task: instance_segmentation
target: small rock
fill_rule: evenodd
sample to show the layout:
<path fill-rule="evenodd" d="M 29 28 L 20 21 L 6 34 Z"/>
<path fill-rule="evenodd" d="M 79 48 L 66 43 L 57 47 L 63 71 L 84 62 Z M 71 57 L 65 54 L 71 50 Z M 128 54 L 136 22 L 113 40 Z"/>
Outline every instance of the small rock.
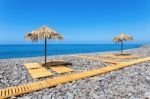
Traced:
<path fill-rule="evenodd" d="M 150 83 L 150 77 L 146 77 L 145 80 L 149 85 Z"/>
<path fill-rule="evenodd" d="M 49 96 L 51 99 L 53 95 L 53 93 L 50 93 Z"/>
<path fill-rule="evenodd" d="M 0 79 L 4 78 L 2 77 L 4 76 L 0 75 Z"/>
<path fill-rule="evenodd" d="M 74 99 L 74 94 L 73 93 L 67 92 L 66 95 L 67 99 Z"/>
<path fill-rule="evenodd" d="M 21 99 L 32 99 L 28 96 L 26 96 Z"/>
<path fill-rule="evenodd" d="M 100 97 L 96 94 L 92 93 L 92 97 L 95 99 L 99 99 Z"/>
<path fill-rule="evenodd" d="M 61 96 L 58 96 L 57 99 L 65 99 Z"/>
<path fill-rule="evenodd" d="M 144 97 L 141 99 L 150 99 L 150 93 L 145 93 Z"/>
<path fill-rule="evenodd" d="M 47 95 L 45 95 L 41 97 L 43 98 L 41 99 L 47 99 L 51 98 Z"/>
<path fill-rule="evenodd" d="M 0 74 L 3 74 L 5 72 L 2 70 L 1 69 Z"/>
<path fill-rule="evenodd" d="M 42 95 L 40 93 L 38 96 L 38 99 L 42 99 Z"/>
<path fill-rule="evenodd" d="M 16 99 L 18 98 L 14 96 L 9 99 Z"/>

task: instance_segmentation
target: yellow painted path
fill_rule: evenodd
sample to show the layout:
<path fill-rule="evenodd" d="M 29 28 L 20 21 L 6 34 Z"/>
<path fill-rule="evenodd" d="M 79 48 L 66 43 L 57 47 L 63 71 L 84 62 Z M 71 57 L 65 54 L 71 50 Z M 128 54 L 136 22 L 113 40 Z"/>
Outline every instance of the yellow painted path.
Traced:
<path fill-rule="evenodd" d="M 0 99 L 4 98 L 8 98 L 14 96 L 20 95 L 23 94 L 28 93 L 39 90 L 50 87 L 56 86 L 60 84 L 66 83 L 72 81 L 84 78 L 98 75 L 112 71 L 116 70 L 129 66 L 139 63 L 147 61 L 150 61 L 150 57 L 146 57 L 148 58 L 144 58 L 131 61 L 127 62 L 123 62 L 116 65 L 109 66 L 101 68 L 94 69 L 92 70 L 79 73 L 72 74 L 64 76 L 57 77 L 50 79 L 36 82 L 23 85 L 18 86 L 10 87 L 4 89 L 0 89 Z"/>

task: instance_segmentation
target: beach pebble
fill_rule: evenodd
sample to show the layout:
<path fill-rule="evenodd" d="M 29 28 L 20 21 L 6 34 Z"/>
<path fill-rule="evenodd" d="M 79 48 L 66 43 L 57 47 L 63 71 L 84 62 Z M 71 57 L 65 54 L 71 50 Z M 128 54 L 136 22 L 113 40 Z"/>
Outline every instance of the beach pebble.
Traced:
<path fill-rule="evenodd" d="M 43 99 L 49 99 L 51 98 L 47 95 L 43 95 L 42 98 Z"/>
<path fill-rule="evenodd" d="M 148 93 L 145 93 L 143 98 L 141 99 L 150 99 L 150 92 L 146 92 Z"/>
<path fill-rule="evenodd" d="M 31 97 L 28 96 L 23 97 L 22 99 L 31 99 Z M 21 98 L 20 99 L 21 99 Z"/>
<path fill-rule="evenodd" d="M 149 85 L 150 83 L 150 77 L 146 77 L 145 80 Z"/>
<path fill-rule="evenodd" d="M 100 97 L 96 94 L 95 93 L 91 93 L 91 96 L 95 99 L 99 99 Z"/>
<path fill-rule="evenodd" d="M 74 94 L 73 93 L 67 92 L 66 95 L 66 99 L 74 99 Z"/>

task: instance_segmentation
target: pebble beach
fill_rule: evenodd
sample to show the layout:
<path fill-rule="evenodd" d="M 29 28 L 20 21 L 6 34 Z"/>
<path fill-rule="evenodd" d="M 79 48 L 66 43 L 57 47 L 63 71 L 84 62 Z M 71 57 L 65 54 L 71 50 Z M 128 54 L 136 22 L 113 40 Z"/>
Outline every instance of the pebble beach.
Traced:
<path fill-rule="evenodd" d="M 112 71 L 108 73 L 75 81 L 68 83 L 55 86 L 57 87 L 48 88 L 38 91 L 14 97 L 10 97 L 13 99 L 150 99 L 150 61 L 130 66 L 116 71 Z M 75 57 L 71 55 L 59 55 L 55 56 L 50 56 L 49 55 L 48 60 L 63 60 L 71 62 L 72 63 L 71 67 L 70 65 L 67 66 L 75 70 L 74 72 L 64 73 L 66 74 L 61 74 L 61 75 L 51 71 L 55 75 L 53 76 L 37 79 L 32 79 L 32 78 L 23 64 L 36 62 L 40 63 L 44 61 L 44 57 L 19 58 L 5 59 L 1 59 L 0 62 L 0 89 L 6 88 L 8 87 L 20 85 L 34 82 L 43 80 L 48 79 L 59 76 L 86 71 L 94 69 L 111 65 L 107 63 L 98 61 L 91 60 L 80 58 Z M 150 45 L 146 45 L 138 48 L 125 50 L 124 51 L 125 54 L 132 54 L 137 55 L 141 58 L 148 57 L 150 57 Z M 99 57 L 99 55 L 107 53 L 120 53 L 120 51 L 110 51 L 112 52 L 108 52 L 90 53 L 84 55 L 86 55 L 94 57 Z M 128 59 L 126 60 L 120 60 L 123 61 L 129 61 L 132 59 Z"/>

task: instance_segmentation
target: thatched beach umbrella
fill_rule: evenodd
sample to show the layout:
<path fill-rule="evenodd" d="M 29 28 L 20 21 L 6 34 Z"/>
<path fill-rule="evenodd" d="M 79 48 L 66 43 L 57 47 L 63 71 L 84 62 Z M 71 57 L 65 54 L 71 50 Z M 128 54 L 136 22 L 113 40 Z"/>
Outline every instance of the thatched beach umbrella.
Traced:
<path fill-rule="evenodd" d="M 133 40 L 133 37 L 127 35 L 123 33 L 122 33 L 116 37 L 114 37 L 113 41 L 116 43 L 121 43 L 121 54 L 123 54 L 123 41 L 126 41 Z"/>
<path fill-rule="evenodd" d="M 45 40 L 45 65 L 46 67 L 47 57 L 47 39 L 50 40 L 56 39 L 61 40 L 63 40 L 63 36 L 60 34 L 51 29 L 47 26 L 42 26 L 44 27 L 40 27 L 39 29 L 34 30 L 31 32 L 26 34 L 25 37 L 25 38 L 30 40 L 34 42 L 36 42 L 40 40 Z"/>

